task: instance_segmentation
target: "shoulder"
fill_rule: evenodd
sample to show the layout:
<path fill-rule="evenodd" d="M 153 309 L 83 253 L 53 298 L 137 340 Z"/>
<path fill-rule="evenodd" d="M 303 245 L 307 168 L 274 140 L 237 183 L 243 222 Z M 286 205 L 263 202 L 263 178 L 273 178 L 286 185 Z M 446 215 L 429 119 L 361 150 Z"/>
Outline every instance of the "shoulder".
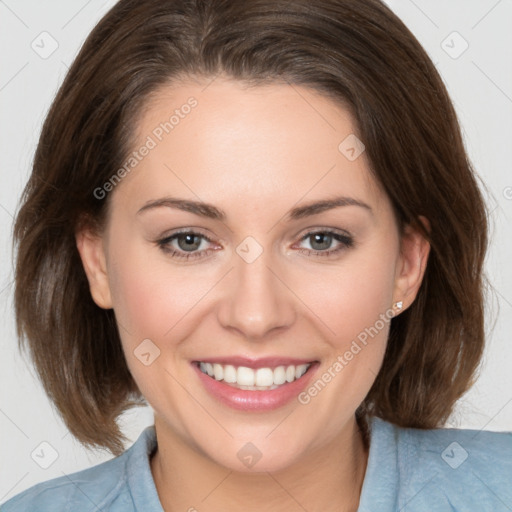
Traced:
<path fill-rule="evenodd" d="M 7 512 L 36 511 L 41 512 L 67 510 L 87 510 L 86 506 L 94 510 L 102 510 L 102 506 L 124 499 L 126 492 L 126 474 L 124 466 L 125 453 L 119 457 L 81 471 L 37 484 L 24 491 L 0 506 L 0 512 Z"/>
<path fill-rule="evenodd" d="M 512 432 L 499 432 L 471 429 L 441 428 L 427 430 L 411 428 L 402 428 L 378 419 L 374 423 L 381 432 L 385 432 L 385 436 L 380 438 L 390 447 L 394 447 L 396 454 L 396 468 L 398 484 L 397 493 L 398 505 L 406 510 L 430 510 L 434 509 L 464 511 L 477 510 L 501 511 L 512 510 Z"/>
<path fill-rule="evenodd" d="M 152 435 L 153 431 L 150 426 L 129 449 L 119 456 L 90 468 L 40 483 L 18 494 L 0 506 L 0 512 L 46 512 L 94 510 L 103 510 L 128 512 L 135 511 L 130 483 L 134 470 L 137 466 L 136 461 L 143 455 L 153 439 Z"/>
<path fill-rule="evenodd" d="M 408 462 L 413 470 L 418 461 L 435 469 L 437 474 L 446 477 L 446 481 L 457 481 L 469 483 L 479 476 L 490 484 L 503 484 L 502 487 L 512 491 L 512 432 L 499 432 L 471 429 L 442 428 L 426 430 L 408 428 L 398 430 L 399 443 L 404 457 L 404 462 Z"/>

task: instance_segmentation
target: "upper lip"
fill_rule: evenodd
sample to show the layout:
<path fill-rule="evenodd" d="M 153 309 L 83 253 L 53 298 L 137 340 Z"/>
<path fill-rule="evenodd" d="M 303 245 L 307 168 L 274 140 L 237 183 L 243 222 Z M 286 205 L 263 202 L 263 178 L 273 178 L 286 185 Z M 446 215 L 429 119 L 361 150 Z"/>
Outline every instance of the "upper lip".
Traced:
<path fill-rule="evenodd" d="M 194 363 L 205 362 L 214 363 L 225 365 L 230 365 L 238 367 L 242 366 L 254 369 L 268 367 L 274 368 L 280 366 L 298 365 L 314 363 L 317 360 L 285 357 L 271 356 L 259 358 L 249 358 L 241 356 L 236 356 L 222 357 L 216 356 L 218 357 L 206 357 L 202 359 L 193 360 Z"/>

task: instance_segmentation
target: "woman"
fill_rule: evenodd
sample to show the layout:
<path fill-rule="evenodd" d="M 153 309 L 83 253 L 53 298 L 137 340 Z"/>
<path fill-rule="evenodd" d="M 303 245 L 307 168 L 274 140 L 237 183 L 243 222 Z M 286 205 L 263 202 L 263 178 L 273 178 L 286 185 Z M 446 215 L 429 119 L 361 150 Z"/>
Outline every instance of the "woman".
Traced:
<path fill-rule="evenodd" d="M 379 0 L 259 1 L 121 0 L 94 28 L 69 71 L 46 119 L 14 232 L 18 247 L 15 302 L 19 333 L 27 343 L 45 387 L 73 435 L 86 446 L 105 447 L 118 457 L 98 466 L 37 485 L 2 505 L 2 511 L 45 510 L 261 510 L 284 511 L 505 510 L 512 508 L 512 443 L 509 433 L 442 429 L 456 402 L 473 384 L 484 347 L 484 260 L 487 243 L 487 212 L 464 148 L 454 109 L 435 67 L 409 30 Z M 155 411 L 155 421 L 126 452 L 116 419 L 125 409 L 147 401 Z"/>

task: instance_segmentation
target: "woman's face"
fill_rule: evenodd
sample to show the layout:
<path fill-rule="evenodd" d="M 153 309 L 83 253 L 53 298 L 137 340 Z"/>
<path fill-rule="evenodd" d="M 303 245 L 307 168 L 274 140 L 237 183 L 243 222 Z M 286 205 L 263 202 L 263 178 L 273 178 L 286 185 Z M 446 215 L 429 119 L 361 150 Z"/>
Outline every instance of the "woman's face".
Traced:
<path fill-rule="evenodd" d="M 261 457 L 256 467 L 260 472 L 282 469 L 337 439 L 342 439 L 354 424 L 354 413 L 371 388 L 383 361 L 393 301 L 403 301 L 404 309 L 413 301 L 423 274 L 429 245 L 413 230 L 401 241 L 389 199 L 370 175 L 366 153 L 354 135 L 355 127 L 348 112 L 314 91 L 297 86 L 275 84 L 248 89 L 236 82 L 217 77 L 211 84 L 194 82 L 164 88 L 147 106 L 137 127 L 138 140 L 120 183 L 113 187 L 107 228 L 100 239 L 78 236 L 78 244 L 97 304 L 115 311 L 128 366 L 140 390 L 155 411 L 158 426 L 200 454 L 227 467 L 241 471 L 249 467 L 247 456 Z M 251 386 L 251 382 L 265 389 L 239 389 L 240 385 Z M 209 370 L 212 364 L 213 377 L 202 373 Z"/>

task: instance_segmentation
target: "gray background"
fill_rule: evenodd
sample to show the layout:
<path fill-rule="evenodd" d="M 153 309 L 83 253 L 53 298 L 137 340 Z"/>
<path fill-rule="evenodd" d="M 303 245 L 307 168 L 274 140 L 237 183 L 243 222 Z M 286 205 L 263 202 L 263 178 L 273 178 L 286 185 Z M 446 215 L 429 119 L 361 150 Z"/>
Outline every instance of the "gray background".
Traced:
<path fill-rule="evenodd" d="M 72 438 L 46 398 L 29 363 L 22 358 L 17 349 L 12 301 L 12 272 L 11 235 L 12 221 L 23 186 L 28 177 L 32 156 L 44 116 L 57 89 L 86 35 L 114 1 L 84 0 L 42 2 L 35 0 L 0 0 L 0 41 L 2 62 L 0 68 L 0 316 L 0 461 L 0 503 L 38 482 L 73 472 L 111 458 L 108 453 L 87 451 Z M 512 197 L 512 0 L 388 0 L 389 4 L 422 43 L 438 68 L 450 92 L 462 124 L 468 152 L 480 176 L 487 186 L 486 197 L 491 207 L 492 246 L 485 265 L 495 291 L 488 304 L 488 343 L 479 381 L 460 402 L 446 426 L 492 430 L 512 430 L 512 344 L 510 333 L 512 326 L 512 239 L 511 235 Z M 151 409 L 145 408 L 130 412 L 122 420 L 126 434 L 133 442 L 145 426 L 152 423 Z"/>

